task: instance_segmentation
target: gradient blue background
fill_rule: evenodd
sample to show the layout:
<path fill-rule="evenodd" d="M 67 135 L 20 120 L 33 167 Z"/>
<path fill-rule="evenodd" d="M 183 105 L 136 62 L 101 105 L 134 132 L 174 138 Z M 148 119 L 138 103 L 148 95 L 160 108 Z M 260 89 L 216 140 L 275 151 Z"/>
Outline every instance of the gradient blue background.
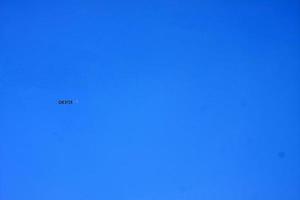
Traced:
<path fill-rule="evenodd" d="M 300 200 L 300 31 L 300 2 L 296 0 L 242 0 L 238 1 L 196 0 L 56 1 L 26 1 L 0 0 L 0 200 L 237 200 Z M 78 100 L 75 105 L 58 105 L 56 101 L 64 98 Z"/>

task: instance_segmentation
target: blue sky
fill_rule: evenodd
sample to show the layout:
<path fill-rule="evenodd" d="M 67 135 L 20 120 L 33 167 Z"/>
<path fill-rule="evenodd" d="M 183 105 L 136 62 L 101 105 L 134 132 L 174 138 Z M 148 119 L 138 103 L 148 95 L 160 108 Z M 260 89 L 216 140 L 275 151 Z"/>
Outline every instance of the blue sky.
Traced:
<path fill-rule="evenodd" d="M 74 1 L 29 1 L 0 0 L 0 199 L 7 200 L 173 200 L 298 200 L 300 196 L 300 93 L 300 37 L 300 2 L 291 0 L 211 1 L 182 0 Z M 71 105 L 57 105 L 58 99 L 72 99 L 79 102 Z"/>

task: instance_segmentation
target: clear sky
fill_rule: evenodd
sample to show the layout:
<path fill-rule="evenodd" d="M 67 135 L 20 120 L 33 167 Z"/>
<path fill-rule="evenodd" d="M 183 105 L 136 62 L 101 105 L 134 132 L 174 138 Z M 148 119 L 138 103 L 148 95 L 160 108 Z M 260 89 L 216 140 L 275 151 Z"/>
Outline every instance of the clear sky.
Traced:
<path fill-rule="evenodd" d="M 300 4 L 299 0 L 158 0 L 42 1 L 0 0 L 0 200 L 300 200 Z M 77 102 L 71 105 L 57 104 L 58 99 L 71 99 Z"/>

